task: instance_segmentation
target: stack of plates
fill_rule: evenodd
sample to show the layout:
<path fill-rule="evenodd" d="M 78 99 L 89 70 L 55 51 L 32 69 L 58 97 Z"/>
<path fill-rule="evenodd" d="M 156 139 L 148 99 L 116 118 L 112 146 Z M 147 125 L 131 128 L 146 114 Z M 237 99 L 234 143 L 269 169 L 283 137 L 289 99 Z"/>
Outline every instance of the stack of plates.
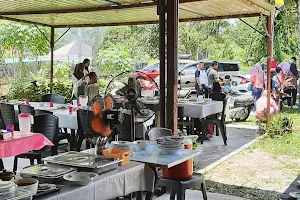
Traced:
<path fill-rule="evenodd" d="M 165 137 L 161 137 L 157 139 L 157 143 L 160 149 L 167 153 L 171 154 L 175 153 L 184 148 L 184 137 L 178 136 L 167 136 Z"/>
<path fill-rule="evenodd" d="M 131 144 L 133 143 L 126 141 L 113 141 L 112 143 L 114 148 L 121 150 L 130 150 L 131 148 Z"/>
<path fill-rule="evenodd" d="M 16 196 L 18 192 L 17 185 L 14 183 L 10 181 L 1 181 L 0 179 L 0 199 L 6 199 L 11 198 Z"/>

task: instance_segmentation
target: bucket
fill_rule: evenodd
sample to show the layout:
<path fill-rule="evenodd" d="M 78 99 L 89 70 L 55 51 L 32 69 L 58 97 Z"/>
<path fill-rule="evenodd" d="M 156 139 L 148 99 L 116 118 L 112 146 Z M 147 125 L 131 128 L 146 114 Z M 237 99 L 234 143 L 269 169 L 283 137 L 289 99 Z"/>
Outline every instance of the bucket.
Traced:
<path fill-rule="evenodd" d="M 23 113 L 18 115 L 19 120 L 19 124 L 20 132 L 23 133 L 30 133 L 31 131 L 31 115 L 27 113 Z"/>
<path fill-rule="evenodd" d="M 178 180 L 187 180 L 191 178 L 193 174 L 193 159 L 190 159 L 180 164 L 170 168 L 164 168 L 163 171 L 163 176 L 165 179 Z M 192 149 L 193 143 L 191 139 L 185 139 L 184 141 L 184 145 L 185 149 L 193 150 Z"/>

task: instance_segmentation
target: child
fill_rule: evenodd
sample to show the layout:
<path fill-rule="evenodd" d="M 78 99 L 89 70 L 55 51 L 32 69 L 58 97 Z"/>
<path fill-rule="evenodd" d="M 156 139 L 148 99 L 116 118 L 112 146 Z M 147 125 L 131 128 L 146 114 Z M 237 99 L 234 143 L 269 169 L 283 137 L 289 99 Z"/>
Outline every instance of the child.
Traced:
<path fill-rule="evenodd" d="M 234 92 L 232 90 L 231 87 L 231 79 L 230 75 L 226 75 L 222 85 L 223 89 L 226 94 L 230 94 Z"/>
<path fill-rule="evenodd" d="M 96 73 L 94 72 L 90 72 L 88 75 L 90 81 L 89 82 L 89 83 L 86 88 L 86 94 L 84 95 L 88 96 L 88 99 L 90 103 L 94 98 L 94 97 L 99 95 L 99 88 L 97 82 L 98 79 Z"/>

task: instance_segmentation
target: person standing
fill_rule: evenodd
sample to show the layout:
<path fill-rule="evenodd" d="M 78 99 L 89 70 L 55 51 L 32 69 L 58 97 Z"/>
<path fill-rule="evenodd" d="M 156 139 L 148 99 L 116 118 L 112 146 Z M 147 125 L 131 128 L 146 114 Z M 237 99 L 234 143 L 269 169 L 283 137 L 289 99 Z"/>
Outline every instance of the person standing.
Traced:
<path fill-rule="evenodd" d="M 85 76 L 84 71 L 84 64 L 82 63 L 80 63 L 75 66 L 74 72 L 72 76 L 72 86 L 73 84 L 72 97 L 73 99 L 77 99 L 80 95 L 84 95 L 85 92 L 83 91 L 81 91 L 83 87 L 84 89 L 86 85 L 86 78 L 88 75 L 87 73 Z"/>
<path fill-rule="evenodd" d="M 217 61 L 213 61 L 212 64 L 212 66 L 207 70 L 208 82 L 208 86 L 211 91 L 211 87 L 212 88 L 214 82 L 222 82 L 219 78 L 218 72 L 217 71 L 218 67 L 218 63 Z"/>
<path fill-rule="evenodd" d="M 291 82 L 292 86 L 286 89 L 285 92 L 286 93 L 292 96 L 292 99 L 290 98 L 287 99 L 288 105 L 288 106 L 292 106 L 296 105 L 297 90 L 297 86 L 298 72 L 296 64 L 296 58 L 294 57 L 292 57 L 290 61 L 290 67 L 289 69 L 291 77 L 292 77 Z"/>
<path fill-rule="evenodd" d="M 204 68 L 204 64 L 205 63 L 201 62 L 197 65 L 197 70 L 195 72 L 195 87 L 197 95 L 197 97 L 204 94 L 204 97 L 207 98 L 208 98 L 208 79 L 207 74 Z"/>
<path fill-rule="evenodd" d="M 86 79 L 87 83 L 91 82 L 90 81 L 88 74 L 90 73 L 89 69 L 90 61 L 88 58 L 85 58 L 83 61 L 84 69 L 83 73 L 87 76 Z"/>
<path fill-rule="evenodd" d="M 262 69 L 260 64 L 256 64 L 250 71 L 250 75 L 251 75 L 250 79 L 252 86 L 252 95 L 254 98 L 254 106 L 253 110 L 255 113 L 256 107 L 256 102 L 261 96 L 262 90 L 263 92 L 264 80 L 264 71 Z"/>

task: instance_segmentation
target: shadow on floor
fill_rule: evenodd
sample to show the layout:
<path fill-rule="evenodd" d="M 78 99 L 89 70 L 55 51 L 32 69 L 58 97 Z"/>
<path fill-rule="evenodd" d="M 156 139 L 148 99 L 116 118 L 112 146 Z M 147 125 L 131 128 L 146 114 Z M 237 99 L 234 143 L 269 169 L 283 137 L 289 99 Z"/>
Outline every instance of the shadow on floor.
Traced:
<path fill-rule="evenodd" d="M 261 190 L 262 189 L 253 188 L 249 188 L 241 186 L 230 185 L 212 181 L 208 180 L 206 180 L 207 187 L 208 191 L 213 193 L 217 193 L 235 196 L 253 200 L 273 200 L 278 199 L 281 194 L 275 191 Z M 193 189 L 200 190 L 199 188 L 195 188 Z"/>

